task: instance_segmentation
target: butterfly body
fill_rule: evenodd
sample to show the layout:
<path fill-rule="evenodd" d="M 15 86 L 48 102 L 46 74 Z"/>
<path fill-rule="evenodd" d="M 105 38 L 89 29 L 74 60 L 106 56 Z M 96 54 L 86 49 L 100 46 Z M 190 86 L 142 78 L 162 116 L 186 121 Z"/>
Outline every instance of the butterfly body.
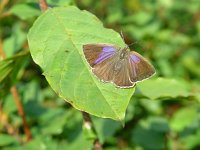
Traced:
<path fill-rule="evenodd" d="M 130 52 L 126 49 L 128 48 L 124 48 L 120 50 L 120 54 L 119 58 L 122 59 L 124 59 L 128 57 L 128 52 Z"/>
<path fill-rule="evenodd" d="M 120 48 L 113 46 L 115 45 L 107 44 L 86 44 L 88 45 L 83 45 L 83 49 L 85 57 L 88 62 L 92 68 L 92 72 L 101 80 L 105 82 L 110 82 L 114 83 L 117 87 L 124 88 L 129 88 L 134 86 L 136 82 L 143 80 L 151 76 L 155 73 L 155 70 L 152 65 L 148 63 L 148 61 L 139 54 L 133 51 L 129 51 L 129 50 L 128 46 L 124 48 Z"/>

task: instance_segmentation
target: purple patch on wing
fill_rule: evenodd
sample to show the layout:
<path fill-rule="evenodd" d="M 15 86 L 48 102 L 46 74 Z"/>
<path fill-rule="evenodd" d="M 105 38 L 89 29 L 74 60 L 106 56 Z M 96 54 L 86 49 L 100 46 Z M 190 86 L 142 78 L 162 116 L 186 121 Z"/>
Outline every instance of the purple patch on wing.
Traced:
<path fill-rule="evenodd" d="M 116 48 L 109 46 L 107 46 L 103 48 L 103 52 L 115 52 L 116 50 Z"/>
<path fill-rule="evenodd" d="M 132 55 L 131 53 L 130 58 L 134 63 L 139 63 L 140 62 L 140 58 L 137 56 L 133 54 Z"/>
<path fill-rule="evenodd" d="M 116 51 L 116 49 L 115 48 L 110 46 L 107 46 L 103 48 L 102 51 L 99 56 L 95 61 L 95 62 L 93 63 L 98 64 L 113 56 L 113 55 Z"/>

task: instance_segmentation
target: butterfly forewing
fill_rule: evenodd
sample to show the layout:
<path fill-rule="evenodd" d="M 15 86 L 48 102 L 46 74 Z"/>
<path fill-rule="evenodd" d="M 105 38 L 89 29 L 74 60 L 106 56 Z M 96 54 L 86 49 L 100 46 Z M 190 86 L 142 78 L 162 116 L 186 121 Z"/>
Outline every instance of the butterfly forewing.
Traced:
<path fill-rule="evenodd" d="M 109 58 L 106 60 L 98 64 L 95 64 L 92 70 L 95 75 L 101 80 L 107 82 L 111 81 L 109 82 L 111 82 L 114 76 L 114 72 L 113 68 L 114 68 L 116 62 L 117 62 L 116 58 L 118 57 L 113 57 Z"/>
<path fill-rule="evenodd" d="M 102 44 L 88 44 L 83 46 L 83 50 L 85 57 L 92 68 L 95 64 L 96 64 L 100 63 L 114 55 L 116 51 L 115 47 L 112 46 L 114 45 Z"/>
<path fill-rule="evenodd" d="M 101 80 L 107 82 L 111 81 L 113 78 L 113 71 L 112 69 L 116 61 L 116 58 L 118 58 L 113 56 L 117 54 L 117 50 L 113 45 L 105 44 L 88 44 L 83 46 L 85 56 L 88 62 L 92 68 L 92 72 Z"/>

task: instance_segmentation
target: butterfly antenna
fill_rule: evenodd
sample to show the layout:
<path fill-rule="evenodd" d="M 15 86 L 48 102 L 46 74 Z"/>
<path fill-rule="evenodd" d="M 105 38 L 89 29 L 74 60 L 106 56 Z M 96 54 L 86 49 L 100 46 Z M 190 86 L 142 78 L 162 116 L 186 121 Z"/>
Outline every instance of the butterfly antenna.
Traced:
<path fill-rule="evenodd" d="M 122 30 L 120 32 L 121 38 L 122 36 L 123 41 L 125 41 Z"/>
<path fill-rule="evenodd" d="M 137 43 L 140 43 L 137 41 L 135 42 L 134 42 L 128 45 L 129 46 L 131 46 Z"/>

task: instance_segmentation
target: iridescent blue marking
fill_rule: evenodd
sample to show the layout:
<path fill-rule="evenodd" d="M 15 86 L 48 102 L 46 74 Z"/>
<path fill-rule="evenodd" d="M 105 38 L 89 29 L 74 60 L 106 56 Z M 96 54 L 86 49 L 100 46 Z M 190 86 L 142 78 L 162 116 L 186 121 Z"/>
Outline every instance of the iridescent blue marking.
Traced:
<path fill-rule="evenodd" d="M 115 48 L 110 46 L 107 46 L 103 48 L 103 52 L 115 52 L 117 50 Z"/>
<path fill-rule="evenodd" d="M 110 46 L 107 46 L 103 48 L 101 54 L 100 52 L 99 58 L 96 59 L 94 63 L 97 64 L 101 63 L 102 62 L 111 57 L 112 57 L 116 50 L 115 48 Z"/>
<path fill-rule="evenodd" d="M 135 63 L 139 63 L 140 62 L 140 58 L 137 56 L 133 54 L 130 55 L 131 60 Z"/>

